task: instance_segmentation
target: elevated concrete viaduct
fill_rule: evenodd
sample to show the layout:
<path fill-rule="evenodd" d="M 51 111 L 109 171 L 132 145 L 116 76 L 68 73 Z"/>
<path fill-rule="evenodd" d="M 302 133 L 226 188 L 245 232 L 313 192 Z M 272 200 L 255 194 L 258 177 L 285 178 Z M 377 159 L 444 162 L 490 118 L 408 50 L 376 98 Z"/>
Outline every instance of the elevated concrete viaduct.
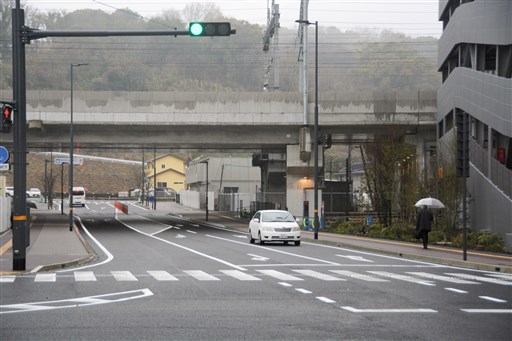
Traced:
<path fill-rule="evenodd" d="M 303 197 L 307 185 L 301 180 L 312 173 L 311 143 L 314 103 L 309 103 L 309 117 L 304 117 L 302 94 L 297 92 L 107 92 L 74 90 L 74 142 L 83 149 L 94 148 L 143 148 L 190 149 L 210 151 L 230 150 L 249 151 L 271 156 L 266 158 L 256 157 L 254 162 L 262 168 L 263 190 L 271 192 L 275 189 L 281 190 L 286 181 L 287 199 L 280 205 L 293 210 L 302 200 L 293 203 L 290 198 Z M 320 93 L 319 98 L 319 124 L 321 135 L 332 134 L 333 143 L 369 143 L 378 135 L 393 129 L 401 131 L 409 142 L 416 145 L 421 165 L 428 145 L 435 142 L 437 97 L 435 92 L 399 92 Z M 45 150 L 66 151 L 69 147 L 70 91 L 27 91 L 27 147 L 28 151 Z M 12 135 L 0 133 L 0 144 L 9 147 L 12 143 Z M 0 91 L 0 97 L 5 100 L 11 99 L 12 91 Z"/>

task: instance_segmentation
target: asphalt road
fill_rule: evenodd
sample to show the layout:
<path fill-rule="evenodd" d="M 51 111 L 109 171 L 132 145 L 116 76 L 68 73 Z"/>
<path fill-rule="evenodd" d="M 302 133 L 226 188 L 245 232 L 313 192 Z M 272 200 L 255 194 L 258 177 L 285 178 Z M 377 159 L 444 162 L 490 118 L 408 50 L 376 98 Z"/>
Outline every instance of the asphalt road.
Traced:
<path fill-rule="evenodd" d="M 89 202 L 87 207 L 74 209 L 84 236 L 99 255 L 96 262 L 76 268 L 50 273 L 41 273 L 16 277 L 12 282 L 1 281 L 2 297 L 0 314 L 1 340 L 240 340 L 244 339 L 283 340 L 509 340 L 512 333 L 512 275 L 482 272 L 444 266 L 304 242 L 300 246 L 276 244 L 249 244 L 247 235 L 182 219 L 179 214 L 162 214 L 130 206 L 131 215 L 114 215 L 108 203 Z"/>

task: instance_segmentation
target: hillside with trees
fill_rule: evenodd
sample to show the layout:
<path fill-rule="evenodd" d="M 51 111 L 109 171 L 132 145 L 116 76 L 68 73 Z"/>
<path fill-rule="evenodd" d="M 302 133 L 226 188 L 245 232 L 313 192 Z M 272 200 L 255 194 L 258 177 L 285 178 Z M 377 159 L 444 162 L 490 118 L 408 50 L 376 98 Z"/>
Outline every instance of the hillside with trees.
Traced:
<path fill-rule="evenodd" d="M 214 3 L 187 5 L 183 12 L 167 11 L 158 16 L 147 19 L 128 9 L 119 10 L 109 13 L 98 10 L 79 10 L 72 12 L 41 12 L 26 7 L 26 22 L 29 27 L 51 30 L 186 30 L 188 22 L 196 20 L 215 21 L 230 21 L 237 33 L 229 37 L 199 38 L 185 36 L 82 38 L 50 38 L 34 41 L 26 47 L 27 75 L 27 89 L 69 89 L 69 64 L 74 63 L 89 63 L 88 67 L 82 68 L 74 75 L 76 89 L 103 91 L 263 91 L 265 68 L 273 54 L 263 52 L 262 38 L 264 27 L 224 16 Z M 441 81 L 436 69 L 437 39 L 430 37 L 412 38 L 396 32 L 376 32 L 371 30 L 341 31 L 337 28 L 319 26 L 319 92 L 333 91 L 348 92 L 360 90 L 399 91 L 436 90 Z M 299 91 L 299 72 L 297 30 L 280 28 L 280 91 Z M 11 2 L 0 2 L 1 17 L 0 48 L 1 56 L 0 89 L 12 88 Z M 314 30 L 309 30 L 309 60 L 311 80 L 314 72 Z"/>

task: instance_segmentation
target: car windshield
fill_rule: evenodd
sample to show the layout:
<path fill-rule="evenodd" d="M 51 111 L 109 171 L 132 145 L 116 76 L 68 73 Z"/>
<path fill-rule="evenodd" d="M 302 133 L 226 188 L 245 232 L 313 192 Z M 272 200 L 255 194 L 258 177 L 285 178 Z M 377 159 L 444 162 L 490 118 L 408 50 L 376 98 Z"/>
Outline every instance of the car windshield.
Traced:
<path fill-rule="evenodd" d="M 294 222 L 295 220 L 293 216 L 288 212 L 266 212 L 262 214 L 262 222 Z"/>
<path fill-rule="evenodd" d="M 74 189 L 72 193 L 74 194 L 72 195 L 84 195 L 84 191 L 82 190 L 78 190 Z"/>

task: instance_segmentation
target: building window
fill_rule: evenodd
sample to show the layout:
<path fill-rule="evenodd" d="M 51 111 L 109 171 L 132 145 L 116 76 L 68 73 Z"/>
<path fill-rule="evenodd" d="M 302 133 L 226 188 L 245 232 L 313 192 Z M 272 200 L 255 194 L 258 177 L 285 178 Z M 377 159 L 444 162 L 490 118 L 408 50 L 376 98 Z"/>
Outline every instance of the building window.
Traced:
<path fill-rule="evenodd" d="M 166 167 L 165 163 L 164 165 L 163 163 L 161 166 L 161 169 L 165 169 Z"/>

